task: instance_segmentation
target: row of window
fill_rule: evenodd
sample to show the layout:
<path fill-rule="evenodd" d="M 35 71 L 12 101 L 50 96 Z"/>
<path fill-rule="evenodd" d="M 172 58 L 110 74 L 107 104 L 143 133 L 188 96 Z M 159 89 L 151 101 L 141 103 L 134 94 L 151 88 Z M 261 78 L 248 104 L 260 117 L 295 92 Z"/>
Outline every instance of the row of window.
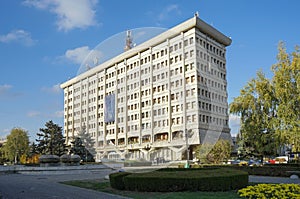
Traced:
<path fill-rule="evenodd" d="M 196 39 L 196 43 L 198 44 L 207 50 L 211 51 L 210 52 L 215 54 L 221 57 L 225 58 L 225 54 L 224 50 L 223 50 L 220 48 L 214 45 L 213 45 L 207 41 L 207 39 L 205 40 L 197 36 Z"/>
<path fill-rule="evenodd" d="M 209 56 L 209 54 L 206 54 L 206 53 L 199 50 L 197 50 L 196 53 L 197 57 L 201 59 L 211 63 L 212 64 L 214 64 L 221 68 L 225 69 L 225 63 L 222 61 L 218 59 L 213 57 L 214 56 Z"/>
<path fill-rule="evenodd" d="M 199 87 L 198 91 L 199 95 L 208 99 L 214 100 L 215 99 L 221 102 L 226 102 L 226 97 L 223 96 L 217 93 L 212 92 L 205 89 L 200 89 Z M 152 98 L 153 104 L 159 104 L 168 102 L 168 95 L 164 96 L 160 96 Z M 179 100 L 183 97 L 183 93 L 182 91 L 180 92 L 172 93 L 171 96 L 171 100 Z M 185 91 L 186 97 L 192 96 L 195 96 L 195 88 L 192 88 Z M 139 95 L 138 93 L 134 93 L 132 94 L 127 96 L 127 100 L 133 100 L 138 99 Z M 135 104 L 131 104 L 127 106 L 128 111 L 129 110 L 134 110 L 139 109 L 139 106 L 136 102 Z M 151 106 L 151 100 L 141 101 L 141 106 L 143 107 L 147 106 Z M 163 92 L 164 88 L 164 85 L 156 87 L 153 88 L 153 93 L 158 92 L 162 89 Z M 88 108 L 88 112 L 92 112 L 96 110 L 96 106 L 93 106 Z M 125 97 L 121 97 L 117 99 L 119 103 L 123 103 Z M 76 108 L 80 107 L 80 103 L 76 103 L 75 105 L 74 103 L 74 108 Z M 99 109 L 103 109 L 103 104 L 99 104 L 98 107 Z M 72 109 L 72 106 L 69 106 L 65 108 L 65 112 L 68 109 Z M 82 109 L 82 114 L 85 113 L 86 109 Z M 82 101 L 82 105 L 86 104 L 86 101 Z M 68 117 L 73 117 L 69 113 Z M 81 114 L 78 111 L 74 113 L 76 113 Z M 120 112 L 119 110 L 120 108 L 117 110 Z M 89 100 L 93 100 L 93 97 L 92 99 Z M 76 116 L 76 114 L 73 115 Z"/>
<path fill-rule="evenodd" d="M 221 70 L 216 70 L 211 67 L 211 65 L 208 65 L 208 66 L 202 63 L 201 62 L 201 66 L 199 62 L 197 62 L 197 64 L 198 70 L 202 71 L 212 76 L 214 76 L 223 80 L 226 80 L 226 74 L 222 72 L 219 71 Z M 204 73 L 199 73 L 202 74 Z"/>
<path fill-rule="evenodd" d="M 226 119 L 214 117 L 206 115 L 199 115 L 199 122 L 210 124 L 212 124 L 222 126 L 228 126 L 228 120 Z"/>
<path fill-rule="evenodd" d="M 198 94 L 203 98 L 205 98 L 211 101 L 216 100 L 218 100 L 220 102 L 226 102 L 226 97 L 218 93 L 212 92 L 205 89 L 200 89 L 199 87 L 198 92 Z"/>
<path fill-rule="evenodd" d="M 220 106 L 214 105 L 211 104 L 206 102 L 200 101 L 199 102 L 199 108 L 202 110 L 210 111 L 213 112 L 220 113 L 224 115 L 226 115 L 228 110 L 225 108 Z"/>
<path fill-rule="evenodd" d="M 215 125 L 224 126 L 228 126 L 228 120 L 222 118 L 214 117 L 207 115 L 201 115 L 200 113 L 199 118 L 199 122 Z M 158 120 L 153 122 L 153 127 L 156 128 L 161 127 L 161 128 L 170 126 L 169 125 L 169 120 L 167 119 L 161 119 L 163 120 Z M 180 125 L 184 124 L 184 120 L 183 117 L 175 117 L 171 119 L 171 125 Z M 132 131 L 138 131 L 139 129 L 139 125 L 137 124 L 127 125 L 127 132 L 129 133 Z M 187 118 L 186 122 L 189 123 L 193 123 L 197 121 L 197 116 L 198 115 L 194 114 L 192 115 L 188 115 Z M 144 130 L 151 129 L 151 122 L 145 122 L 141 124 L 141 129 Z M 115 134 L 115 130 L 116 129 L 112 128 L 106 130 L 106 135 L 113 135 Z M 89 130 L 90 129 L 95 129 L 97 124 L 93 123 L 88 125 Z M 124 127 L 119 127 L 118 129 L 118 133 L 124 133 Z M 103 136 L 103 131 L 100 130 L 99 133 L 100 136 Z"/>

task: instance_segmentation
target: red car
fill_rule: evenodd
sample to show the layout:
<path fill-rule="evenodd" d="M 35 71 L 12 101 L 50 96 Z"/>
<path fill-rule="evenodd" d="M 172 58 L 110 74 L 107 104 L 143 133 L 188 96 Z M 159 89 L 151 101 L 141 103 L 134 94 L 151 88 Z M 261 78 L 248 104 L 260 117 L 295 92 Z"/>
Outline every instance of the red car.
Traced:
<path fill-rule="evenodd" d="M 275 159 L 270 159 L 268 162 L 271 164 L 275 164 L 276 160 L 275 162 Z"/>

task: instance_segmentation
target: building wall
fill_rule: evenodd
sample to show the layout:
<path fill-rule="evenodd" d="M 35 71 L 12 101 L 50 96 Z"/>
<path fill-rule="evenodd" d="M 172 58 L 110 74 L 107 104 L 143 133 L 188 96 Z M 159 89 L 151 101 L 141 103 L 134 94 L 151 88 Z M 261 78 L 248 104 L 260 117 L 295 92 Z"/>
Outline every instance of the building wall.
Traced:
<path fill-rule="evenodd" d="M 196 145 L 207 142 L 214 143 L 220 138 L 230 139 L 230 130 L 228 126 L 228 114 L 226 68 L 226 62 L 225 58 L 226 46 L 201 31 L 199 27 L 195 26 L 183 31 L 172 32 L 172 36 L 145 48 L 123 59 L 96 67 L 92 73 L 85 78 L 77 77 L 63 86 L 65 95 L 65 134 L 68 143 L 84 127 L 96 142 L 97 160 L 104 158 L 140 158 L 152 160 L 162 157 L 166 160 L 173 160 L 182 159 L 187 145 Z"/>

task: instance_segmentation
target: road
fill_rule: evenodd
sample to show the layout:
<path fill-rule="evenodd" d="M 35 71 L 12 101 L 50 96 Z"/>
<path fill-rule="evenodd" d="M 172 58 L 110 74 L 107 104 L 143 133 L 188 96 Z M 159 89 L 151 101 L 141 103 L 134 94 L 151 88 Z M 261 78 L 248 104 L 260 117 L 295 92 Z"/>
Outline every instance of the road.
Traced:
<path fill-rule="evenodd" d="M 89 174 L 75 174 L 45 175 L 41 174 L 37 175 L 15 174 L 0 174 L 0 198 L 3 199 L 95 199 L 99 198 L 104 199 L 120 199 L 125 197 L 118 196 L 101 192 L 90 190 L 72 186 L 65 185 L 58 182 L 73 180 L 100 179 L 99 181 L 104 180 L 104 176 L 113 171 L 108 169 L 101 171 L 97 171 L 97 173 Z"/>

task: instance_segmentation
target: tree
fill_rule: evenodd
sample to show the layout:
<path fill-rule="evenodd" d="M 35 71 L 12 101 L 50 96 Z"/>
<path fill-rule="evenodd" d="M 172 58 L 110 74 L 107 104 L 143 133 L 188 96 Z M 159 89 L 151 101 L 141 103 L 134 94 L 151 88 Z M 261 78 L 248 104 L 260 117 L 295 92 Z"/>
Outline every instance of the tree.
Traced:
<path fill-rule="evenodd" d="M 29 148 L 29 154 L 28 152 L 29 157 L 33 156 L 34 155 L 39 154 L 38 147 L 36 143 L 34 142 L 32 142 Z"/>
<path fill-rule="evenodd" d="M 38 139 L 35 140 L 38 142 L 37 147 L 37 151 L 41 154 L 48 154 L 60 156 L 66 153 L 66 149 L 65 140 L 62 133 L 62 129 L 63 128 L 58 125 L 53 123 L 53 121 L 50 121 L 45 123 L 46 128 L 40 128 L 40 133 L 37 133 Z"/>
<path fill-rule="evenodd" d="M 276 155 L 276 146 L 274 146 L 278 143 L 274 138 L 274 128 L 273 130 L 274 119 L 276 116 L 276 99 L 274 96 L 274 92 L 273 87 L 271 83 L 265 76 L 261 71 L 259 71 L 256 78 L 249 81 L 247 84 L 240 92 L 241 95 L 234 99 L 234 100 L 230 105 L 230 112 L 241 115 L 241 128 L 238 143 L 240 147 L 240 156 L 247 158 L 254 156 L 263 158 L 262 157 L 266 155 Z"/>
<path fill-rule="evenodd" d="M 4 144 L 2 143 L 0 143 L 0 165 L 7 161 L 7 159 L 5 155 Z"/>
<path fill-rule="evenodd" d="M 228 140 L 220 139 L 214 145 L 210 143 L 205 143 L 196 147 L 195 151 L 195 155 L 197 159 L 199 159 L 201 163 L 211 163 L 218 164 L 228 160 L 230 156 L 231 152 L 231 146 Z"/>
<path fill-rule="evenodd" d="M 10 133 L 7 137 L 7 141 L 4 146 L 4 148 L 5 154 L 9 161 L 11 161 L 15 163 L 15 164 L 19 162 L 22 155 L 26 155 L 28 153 L 29 149 L 29 138 L 27 133 L 28 132 L 20 128 L 13 128 Z"/>
<path fill-rule="evenodd" d="M 86 154 L 86 159 L 84 160 L 89 159 L 87 160 L 92 160 L 94 156 L 96 153 L 94 145 L 95 145 L 95 141 L 92 138 L 90 134 L 86 131 L 86 127 L 84 125 L 83 127 L 79 133 L 78 133 L 77 137 L 80 138 L 81 141 L 83 146 L 84 146 L 87 151 L 86 152 L 87 156 Z M 90 157 L 91 156 L 93 157 Z"/>
<path fill-rule="evenodd" d="M 82 159 L 85 158 L 86 149 L 85 148 L 83 144 L 81 139 L 79 137 L 75 137 L 74 141 L 71 142 L 71 146 L 70 153 L 73 154 L 79 155 Z"/>
<path fill-rule="evenodd" d="M 278 48 L 279 52 L 277 56 L 278 62 L 272 66 L 272 70 L 274 74 L 273 81 L 275 95 L 278 102 L 277 111 L 277 117 L 274 125 L 276 134 L 282 144 L 292 145 L 292 151 L 300 151 L 300 54 L 299 47 L 296 47 L 294 52 L 290 54 L 287 53 L 285 48 L 284 43 L 281 42 Z"/>
<path fill-rule="evenodd" d="M 213 164 L 221 163 L 225 161 L 228 162 L 226 161 L 230 158 L 231 150 L 231 146 L 228 140 L 221 139 L 219 140 L 218 140 L 212 149 L 209 153 L 207 157 L 207 158 L 209 161 L 215 163 Z"/>
<path fill-rule="evenodd" d="M 256 78 L 249 81 L 245 87 L 240 92 L 240 96 L 236 97 L 230 105 L 230 112 L 241 116 L 241 130 L 240 134 L 239 145 L 243 148 L 242 153 L 243 156 L 254 156 L 275 155 L 280 152 L 278 147 L 288 145 L 293 146 L 295 151 L 300 150 L 300 113 L 300 56 L 298 48 L 290 55 L 286 53 L 283 43 L 279 43 L 279 52 L 277 58 L 279 62 L 272 66 L 272 70 L 274 74 L 273 78 L 268 80 L 262 72 L 258 72 Z"/>

